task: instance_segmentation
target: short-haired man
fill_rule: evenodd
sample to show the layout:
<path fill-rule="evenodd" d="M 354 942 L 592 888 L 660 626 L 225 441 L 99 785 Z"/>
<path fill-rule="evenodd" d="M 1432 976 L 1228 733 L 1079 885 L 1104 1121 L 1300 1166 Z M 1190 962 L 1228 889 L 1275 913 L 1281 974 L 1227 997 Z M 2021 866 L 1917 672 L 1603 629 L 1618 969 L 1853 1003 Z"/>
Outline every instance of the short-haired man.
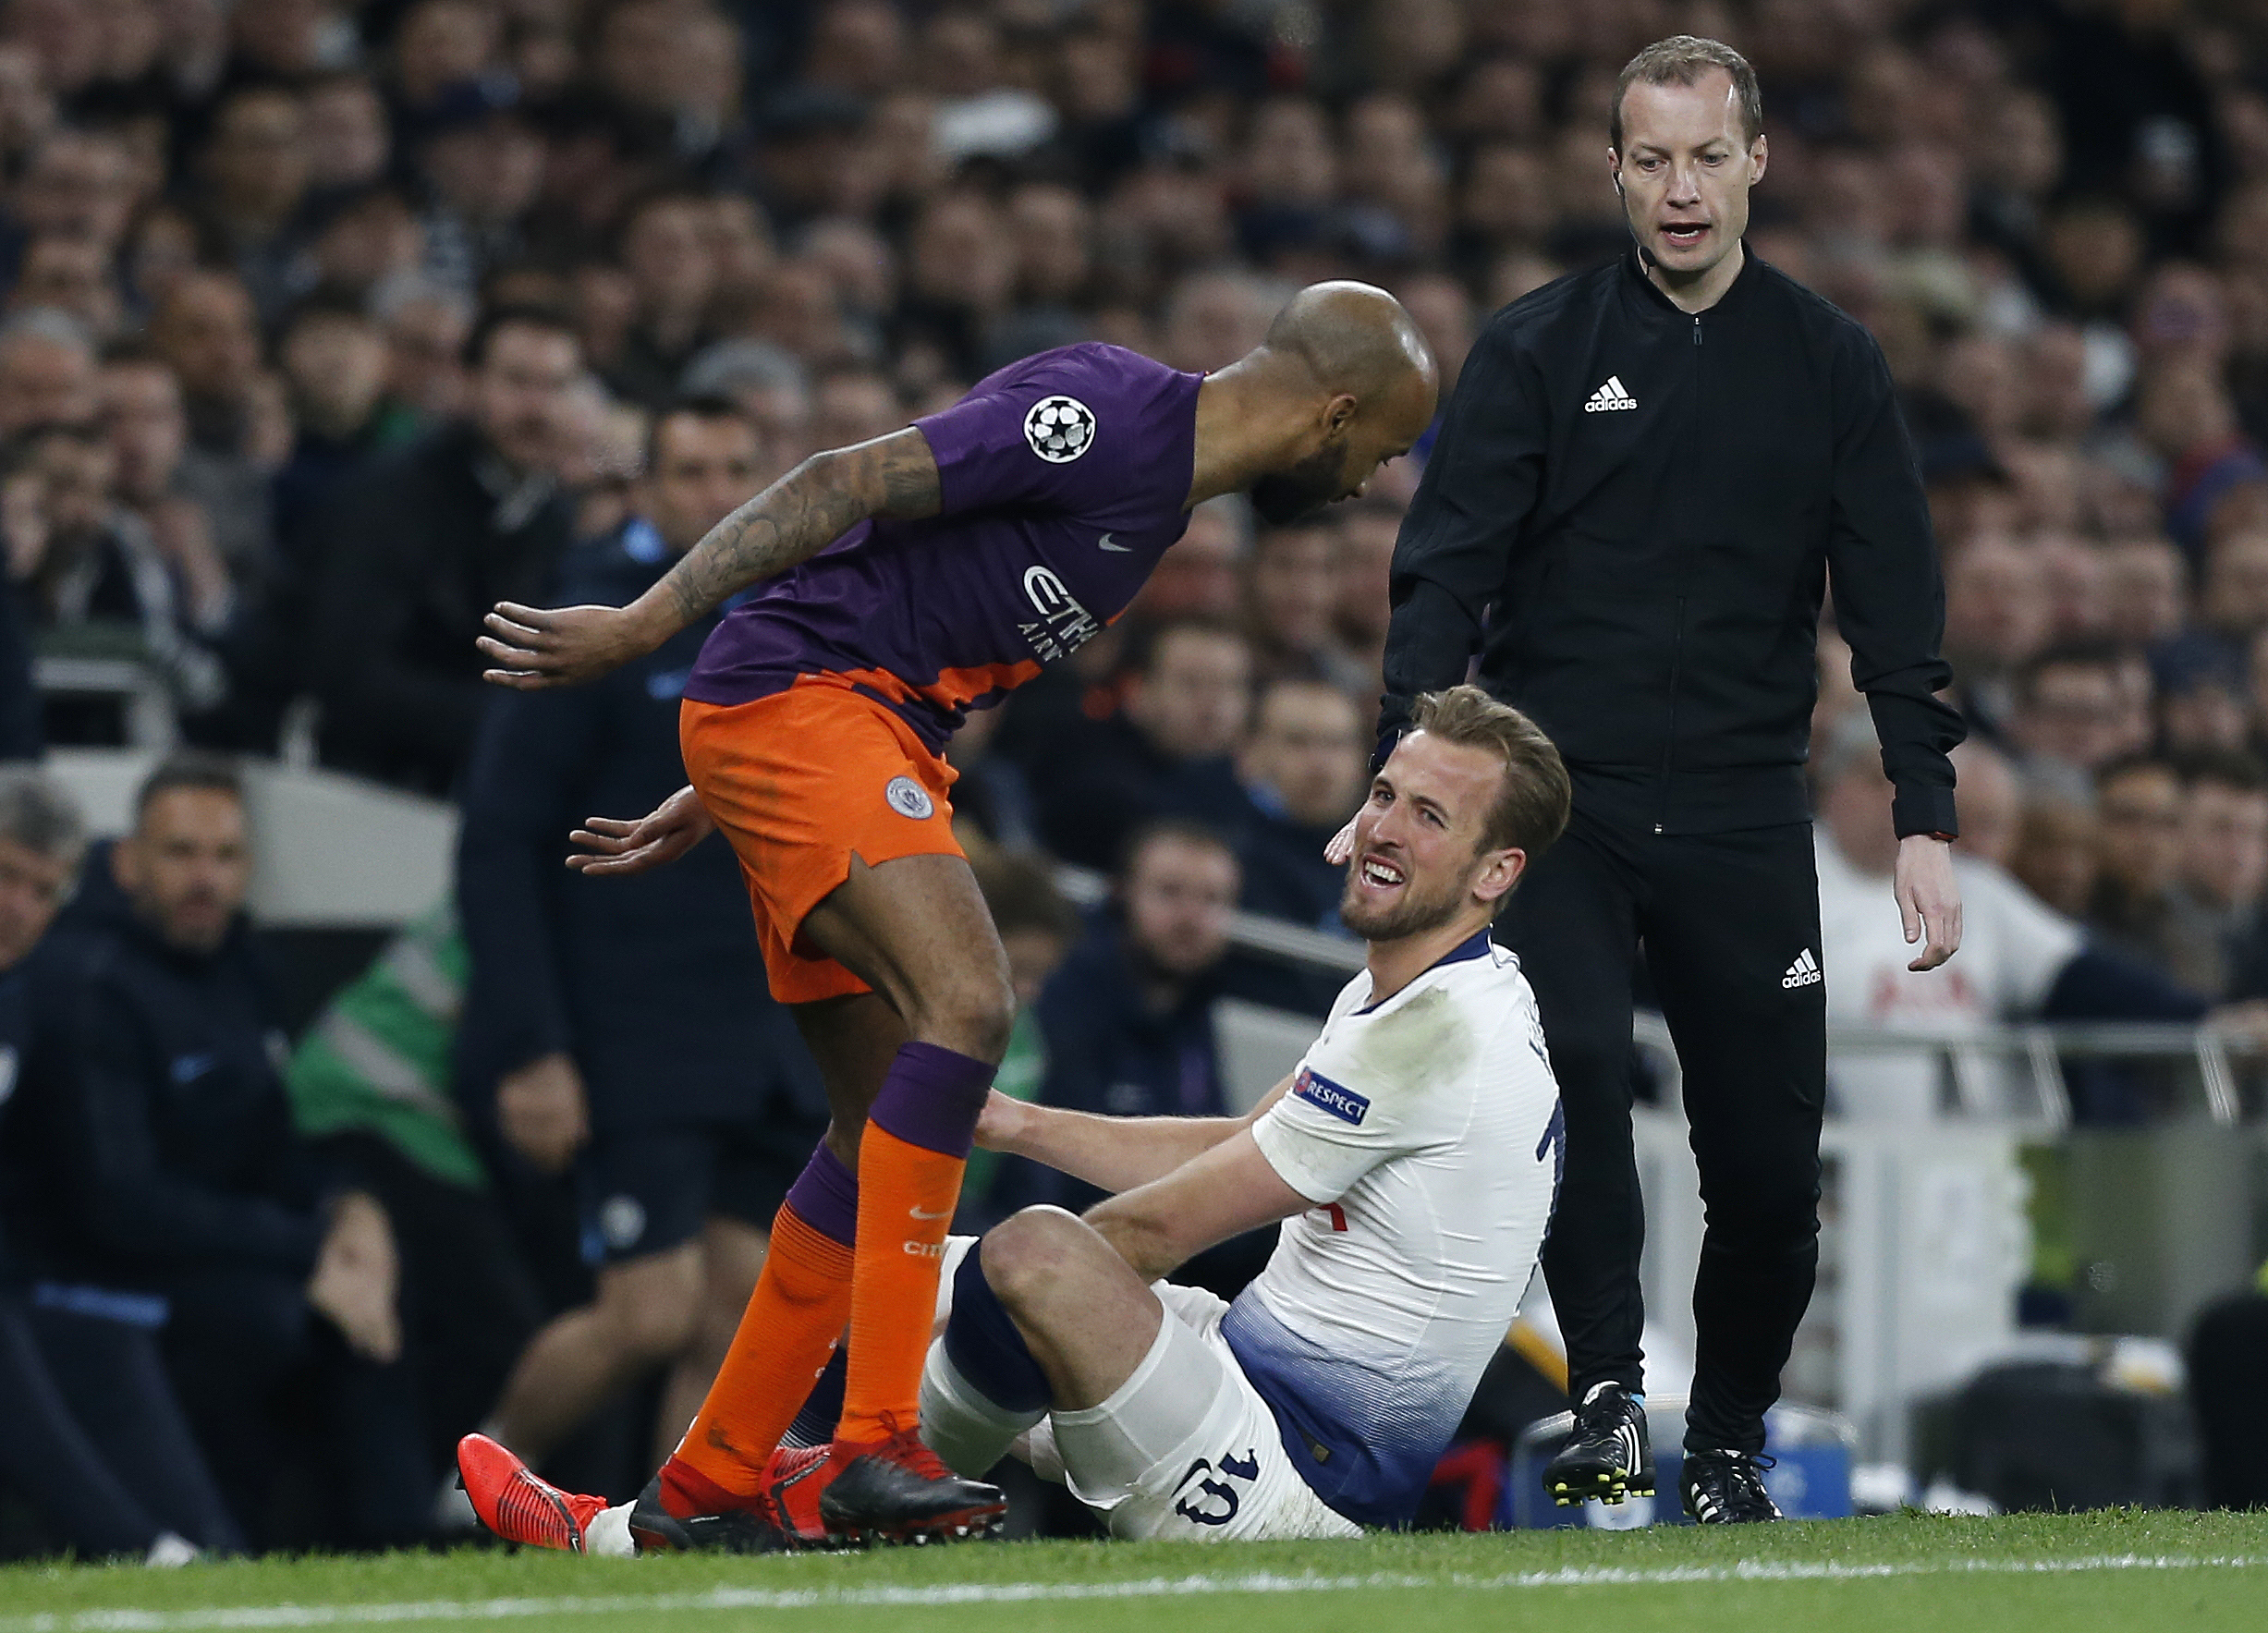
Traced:
<path fill-rule="evenodd" d="M 1530 860 L 1559 835 L 1569 786 L 1555 749 L 1522 715 L 1468 686 L 1423 698 L 1358 817 L 1341 916 L 1368 944 L 1368 969 L 1349 981 L 1299 1068 L 1246 1117 L 1121 1119 L 993 1100 L 981 1138 L 1117 1193 L 1079 1218 L 1055 1208 L 1027 1209 L 966 1248 L 946 1285 L 947 1324 L 928 1356 L 921 1407 L 923 1433 L 950 1467 L 979 1475 L 1016 1443 L 1123 1537 L 1221 1540 L 1353 1535 L 1360 1526 L 1406 1524 L 1524 1293 L 1554 1202 L 1561 1120 L 1535 1007 L 1517 958 L 1491 943 L 1487 929 Z M 1213 1244 L 1275 1221 L 1287 1221 L 1269 1266 L 1233 1303 L 1161 1279 Z"/>
<path fill-rule="evenodd" d="M 93 848 L 74 898 L 32 960 L 33 1039 L 18 1099 L 27 1150 L 10 1225 L 67 1298 L 84 1288 L 133 1289 L 159 1312 L 171 1371 L 231 1507 L 249 1527 L 265 1518 L 276 1464 L 278 1393 L 292 1381 L 311 1384 L 344 1468 L 341 1542 L 396 1544 L 422 1534 L 432 1493 L 408 1370 L 400 1365 L 394 1246 L 385 1213 L 367 1193 L 339 1188 L 295 1130 L 280 1070 L 285 1043 L 267 1009 L 267 985 L 243 915 L 253 863 L 243 792 L 233 765 L 211 756 L 183 753 L 160 763 L 141 786 L 129 835 Z M 345 1343 L 323 1341 L 317 1316 Z"/>
<path fill-rule="evenodd" d="M 1747 250 L 1750 189 L 1766 172 L 1762 98 L 1751 66 L 1723 43 L 1677 35 L 1641 50 L 1618 78 L 1602 160 L 1634 241 L 1628 255 L 1536 289 L 1493 318 L 1469 354 L 1396 548 L 1381 740 L 1401 725 L 1401 701 L 1463 677 L 1477 651 L 1479 684 L 1530 713 L 1564 753 L 1576 788 L 1571 827 L 1506 913 L 1504 939 L 1527 960 L 1567 1108 L 1567 1209 L 1579 1226 L 1554 1234 L 1543 1261 L 1567 1349 L 1577 1429 L 1543 1479 L 1563 1504 L 1652 1491 L 1643 1399 L 1642 1200 L 1631 1130 L 1632 972 L 1641 949 L 1678 1052 L 1708 1226 L 1694 1293 L 1698 1351 L 1682 1465 L 1686 1511 L 1707 1523 L 1778 1518 L 1759 1470 L 1765 1420 L 1816 1275 L 1826 1009 L 1815 969 L 1820 922 L 1802 769 L 1817 682 L 1817 625 L 1827 584 L 1896 787 L 1896 893 L 1917 969 L 1942 964 L 1958 945 L 1959 907 L 1949 854 L 1958 715 L 1935 695 L 1951 677 L 1937 651 L 1944 607 L 1925 496 L 1881 349 L 1861 326 Z"/>
<path fill-rule="evenodd" d="M 1239 834 L 1239 854 L 1245 872 L 1242 903 L 1249 910 L 1319 928 L 1335 927 L 1342 872 L 1324 857 L 1324 847 L 1362 798 L 1368 745 L 1363 716 L 1349 692 L 1321 677 L 1285 676 L 1267 685 L 1259 695 L 1251 731 L 1237 759 L 1239 780 L 1253 809 Z"/>
<path fill-rule="evenodd" d="M 489 312 L 468 343 L 471 414 L 369 466 L 336 491 L 321 523 L 325 559 L 308 565 L 315 584 L 311 630 L 299 635 L 309 676 L 323 701 L 322 756 L 328 764 L 434 795 L 450 793 L 469 756 L 487 697 L 472 647 L 484 611 L 498 596 L 535 596 L 549 584 L 570 538 L 571 510 L 557 483 L 571 393 L 584 373 L 580 341 L 567 320 L 542 308 L 506 307 Z"/>
<path fill-rule="evenodd" d="M 10 1247 L 0 1229 L 0 1481 L 37 1505 L 65 1543 L 84 1557 L 135 1555 L 155 1563 L 178 1563 L 202 1548 L 230 1550 L 242 1543 L 177 1403 L 148 1327 L 97 1310 L 67 1308 L 51 1286 L 43 1298 L 32 1265 Z M 82 819 L 67 794 L 35 769 L 0 768 L 0 1109 L 13 1097 L 32 1031 L 27 961 L 65 900 L 85 847 Z M 18 1130 L 0 1121 L 0 1170 L 13 1179 L 26 1157 Z M 11 1201 L 17 1187 L 0 1180 Z"/>
<path fill-rule="evenodd" d="M 1035 821 L 1048 850 L 1064 860 L 1100 870 L 1117 866 L 1128 837 L 1146 823 L 1168 816 L 1232 827 L 1242 808 L 1232 760 L 1245 737 L 1255 659 L 1249 638 L 1230 624 L 1193 618 L 1171 620 L 1154 628 L 1128 683 L 1120 711 L 1103 721 L 1081 720 L 1065 730 L 1034 768 Z"/>

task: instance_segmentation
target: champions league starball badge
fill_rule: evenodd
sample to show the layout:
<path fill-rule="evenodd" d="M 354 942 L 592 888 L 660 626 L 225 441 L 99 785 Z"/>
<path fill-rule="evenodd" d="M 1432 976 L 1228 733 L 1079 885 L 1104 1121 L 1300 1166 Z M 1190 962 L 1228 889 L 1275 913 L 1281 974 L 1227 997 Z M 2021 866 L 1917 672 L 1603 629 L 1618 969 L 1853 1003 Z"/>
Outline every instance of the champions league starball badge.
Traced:
<path fill-rule="evenodd" d="M 1058 395 L 1046 397 L 1032 407 L 1024 420 L 1024 433 L 1030 449 L 1042 459 L 1053 463 L 1067 463 L 1079 458 L 1091 445 L 1096 427 L 1095 416 L 1083 403 L 1070 396 Z"/>

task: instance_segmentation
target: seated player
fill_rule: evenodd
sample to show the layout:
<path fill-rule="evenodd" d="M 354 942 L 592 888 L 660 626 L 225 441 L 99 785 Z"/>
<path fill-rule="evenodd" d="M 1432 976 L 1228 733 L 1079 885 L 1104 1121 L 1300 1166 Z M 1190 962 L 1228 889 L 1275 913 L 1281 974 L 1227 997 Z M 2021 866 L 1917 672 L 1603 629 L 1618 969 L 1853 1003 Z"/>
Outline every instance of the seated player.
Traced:
<path fill-rule="evenodd" d="M 1488 926 L 1526 866 L 1565 826 L 1570 786 L 1555 749 L 1523 715 L 1469 686 L 1425 696 L 1358 817 L 1342 916 L 1370 944 L 1368 969 L 1348 983 L 1298 1070 L 1245 1118 L 1112 1118 L 992 1098 L 979 1138 L 1117 1192 L 1080 1218 L 1049 1206 L 1025 1210 L 981 1238 L 951 1243 L 945 1333 L 930 1347 L 920 1397 L 921 1435 L 954 1470 L 976 1478 L 1014 1445 L 1128 1538 L 1249 1539 L 1356 1535 L 1361 1526 L 1406 1524 L 1526 1289 L 1553 1206 L 1563 1124 L 1533 1000 L 1516 958 L 1489 941 Z M 1204 1247 L 1278 1219 L 1289 1221 L 1269 1266 L 1235 1303 L 1159 1280 Z M 631 1505 L 560 1493 L 519 1469 L 505 1500 L 571 1517 L 589 1553 L 632 1554 L 649 1535 Z M 772 1459 L 770 1519 L 791 1545 L 835 1541 L 814 1490 L 827 1453 L 820 1446 Z"/>
<path fill-rule="evenodd" d="M 788 1006 L 825 1079 L 832 1126 L 779 1210 L 757 1288 L 700 1414 L 656 1477 L 652 1508 L 662 1529 L 763 1509 L 769 1457 L 846 1326 L 850 1334 L 843 1407 L 820 1484 L 831 1530 L 905 1542 L 985 1532 L 1006 1513 L 999 1490 L 945 1470 L 915 1432 L 919 1393 L 944 1246 L 971 1139 L 1014 1019 L 1006 958 L 953 829 L 945 744 L 966 717 L 1069 656 L 1124 610 L 1198 503 L 1237 490 L 1278 520 L 1360 492 L 1380 463 L 1407 452 L 1433 419 L 1438 372 L 1413 320 L 1382 289 L 1328 282 L 1295 295 L 1252 353 L 1213 374 L 1183 374 L 1120 347 L 1087 344 L 1038 354 L 991 375 L 954 406 L 874 442 L 816 455 L 739 508 L 628 606 L 499 607 L 483 644 L 498 683 L 530 689 L 590 679 L 647 653 L 746 588 L 769 579 L 719 620 L 684 687 L 680 741 L 691 785 L 640 822 L 593 820 L 585 866 L 627 872 L 669 859 L 720 828 L 740 860 L 774 996 Z M 475 1509 L 521 1542 L 575 1550 L 582 1532 L 560 1513 L 505 1504 L 513 1467 L 476 1436 L 458 1457 Z"/>

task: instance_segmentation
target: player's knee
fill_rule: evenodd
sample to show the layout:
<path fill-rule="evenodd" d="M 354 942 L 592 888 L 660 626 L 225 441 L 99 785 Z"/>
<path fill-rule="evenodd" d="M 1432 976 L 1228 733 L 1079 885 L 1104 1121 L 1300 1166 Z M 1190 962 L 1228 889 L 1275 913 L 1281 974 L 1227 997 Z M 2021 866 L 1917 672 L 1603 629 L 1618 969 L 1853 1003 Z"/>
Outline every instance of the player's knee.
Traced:
<path fill-rule="evenodd" d="M 1067 1285 L 1075 1273 L 1079 1249 L 1093 1234 L 1064 1209 L 1043 1205 L 1025 1209 L 985 1234 L 979 1249 L 983 1276 L 1003 1304 L 1013 1310 L 1027 1311 Z"/>
<path fill-rule="evenodd" d="M 1014 1021 L 1016 1000 L 1004 972 L 977 968 L 963 972 L 924 1004 L 916 1033 L 976 1059 L 995 1063 L 1004 1056 Z"/>
<path fill-rule="evenodd" d="M 698 1254 L 689 1249 L 620 1266 L 601 1278 L 599 1310 L 618 1348 L 628 1357 L 642 1364 L 657 1364 L 680 1355 L 695 1338 L 701 1314 L 701 1282 Z"/>

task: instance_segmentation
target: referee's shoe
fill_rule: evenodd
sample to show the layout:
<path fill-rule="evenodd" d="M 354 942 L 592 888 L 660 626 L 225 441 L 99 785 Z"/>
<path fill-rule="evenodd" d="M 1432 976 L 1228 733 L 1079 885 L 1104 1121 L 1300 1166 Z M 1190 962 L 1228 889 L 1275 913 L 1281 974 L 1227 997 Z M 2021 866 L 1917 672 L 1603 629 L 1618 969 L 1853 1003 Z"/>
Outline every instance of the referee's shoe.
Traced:
<path fill-rule="evenodd" d="M 1558 1505 L 1575 1505 L 1594 1498 L 1610 1505 L 1622 1504 L 1629 1495 L 1652 1495 L 1655 1489 L 1655 1466 L 1649 1441 L 1643 1401 L 1617 1383 L 1594 1384 L 1576 1408 L 1574 1427 L 1567 1444 L 1545 1467 L 1542 1483 Z"/>

